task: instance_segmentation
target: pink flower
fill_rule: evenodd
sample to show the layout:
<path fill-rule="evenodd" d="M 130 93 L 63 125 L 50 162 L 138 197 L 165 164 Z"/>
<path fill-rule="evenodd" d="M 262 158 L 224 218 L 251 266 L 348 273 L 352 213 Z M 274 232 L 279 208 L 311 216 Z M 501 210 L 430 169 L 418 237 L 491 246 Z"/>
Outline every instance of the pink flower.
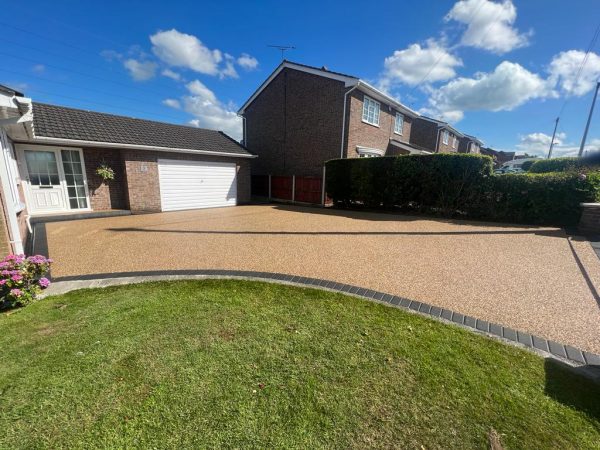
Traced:
<path fill-rule="evenodd" d="M 20 289 L 14 288 L 16 289 L 11 289 L 10 294 L 14 296 L 15 297 L 21 297 L 23 293 Z"/>
<path fill-rule="evenodd" d="M 16 274 L 12 276 L 11 279 L 16 282 L 17 281 L 21 281 L 23 278 L 23 276 L 18 274 Z"/>
<path fill-rule="evenodd" d="M 48 287 L 51 283 L 49 282 L 51 281 L 44 277 L 41 277 L 38 282 L 40 286 L 44 289 Z"/>
<path fill-rule="evenodd" d="M 0 285 L 5 285 L 7 281 L 6 279 L 0 279 Z"/>
<path fill-rule="evenodd" d="M 0 273 L 1 275 L 6 276 L 11 275 L 11 271 L 7 270 L 2 270 Z"/>

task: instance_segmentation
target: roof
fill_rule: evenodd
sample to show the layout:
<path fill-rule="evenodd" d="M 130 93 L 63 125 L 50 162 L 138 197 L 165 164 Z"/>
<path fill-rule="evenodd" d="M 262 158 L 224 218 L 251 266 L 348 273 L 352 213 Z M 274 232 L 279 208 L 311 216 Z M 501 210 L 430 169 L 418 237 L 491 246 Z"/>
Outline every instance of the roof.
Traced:
<path fill-rule="evenodd" d="M 3 85 L 0 84 L 0 92 L 15 96 L 22 97 L 24 96 L 24 94 L 7 86 Z"/>
<path fill-rule="evenodd" d="M 284 60 L 258 88 L 241 107 L 238 111 L 238 115 L 243 115 L 246 109 L 274 79 L 280 72 L 287 68 L 304 72 L 336 80 L 344 83 L 345 87 L 356 87 L 368 93 L 376 99 L 390 104 L 406 114 L 417 117 L 417 113 L 401 103 L 393 97 L 379 90 L 365 81 L 355 76 L 345 74 L 338 72 L 332 71 L 324 67 L 321 68 Z"/>
<path fill-rule="evenodd" d="M 237 156 L 253 156 L 247 149 L 230 137 L 219 131 L 134 118 L 40 103 L 33 102 L 33 125 L 35 140 L 53 139 L 108 144 L 112 146 L 160 148 L 203 153 L 223 154 Z"/>
<path fill-rule="evenodd" d="M 462 137 L 466 136 L 465 134 L 459 131 L 448 123 L 437 119 L 432 118 L 427 116 L 421 115 L 419 118 L 427 121 L 435 123 L 441 128 L 446 128 L 456 134 L 460 137 Z"/>
<path fill-rule="evenodd" d="M 472 141 L 476 142 L 481 145 L 483 145 L 483 141 L 476 137 L 471 135 L 465 134 L 464 137 Z"/>

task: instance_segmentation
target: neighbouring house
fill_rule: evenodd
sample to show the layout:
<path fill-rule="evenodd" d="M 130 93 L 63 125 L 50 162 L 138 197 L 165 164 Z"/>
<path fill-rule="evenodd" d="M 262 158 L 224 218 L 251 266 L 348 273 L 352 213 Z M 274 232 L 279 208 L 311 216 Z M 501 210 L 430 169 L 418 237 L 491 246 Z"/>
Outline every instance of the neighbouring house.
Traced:
<path fill-rule="evenodd" d="M 489 148 L 485 147 L 481 147 L 480 151 L 482 155 L 491 156 L 494 162 L 494 168 L 499 168 L 505 163 L 514 159 L 515 159 L 515 152 L 511 152 L 499 151 Z"/>
<path fill-rule="evenodd" d="M 433 153 L 447 153 L 458 152 L 460 139 L 466 136 L 446 122 L 423 116 L 419 116 L 413 120 L 410 140 L 411 144 L 424 148 Z"/>
<path fill-rule="evenodd" d="M 413 121 L 419 114 L 357 77 L 284 60 L 267 79 L 250 97 L 237 113 L 243 117 L 244 131 L 243 141 L 247 149 L 259 156 L 252 162 L 252 174 L 259 176 L 271 175 L 284 176 L 321 176 L 325 161 L 340 158 L 370 157 L 416 153 L 427 153 L 422 149 L 411 144 L 411 132 Z"/>
<path fill-rule="evenodd" d="M 464 136 L 459 139 L 459 144 L 458 149 L 460 153 L 481 154 L 481 147 L 483 146 L 483 142 L 477 138 L 473 136 L 464 134 Z"/>
<path fill-rule="evenodd" d="M 27 233 L 27 219 L 37 216 L 115 210 L 129 210 L 133 213 L 166 211 L 236 205 L 250 200 L 250 160 L 256 156 L 222 132 L 82 110 L 34 102 L 17 91 L 0 85 L 0 175 L 2 210 L 0 221 L 0 251 L 22 253 Z M 103 164 L 114 170 L 114 181 L 105 181 L 95 172 Z"/>

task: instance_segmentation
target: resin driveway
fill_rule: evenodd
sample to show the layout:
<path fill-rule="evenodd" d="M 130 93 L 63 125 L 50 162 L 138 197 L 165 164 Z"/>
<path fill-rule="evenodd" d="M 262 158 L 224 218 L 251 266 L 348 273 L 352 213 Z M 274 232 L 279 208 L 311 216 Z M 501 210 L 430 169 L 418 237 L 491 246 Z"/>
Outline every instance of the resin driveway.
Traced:
<path fill-rule="evenodd" d="M 37 234 L 34 250 L 41 252 L 46 244 L 50 256 L 55 260 L 52 271 L 53 277 L 100 273 L 176 269 L 215 269 L 275 272 L 330 280 L 355 285 L 420 301 L 534 334 L 596 353 L 600 353 L 600 304 L 595 286 L 600 286 L 600 262 L 588 242 L 569 239 L 561 229 L 503 225 L 478 222 L 453 221 L 394 215 L 269 205 L 237 207 L 46 223 L 44 232 Z"/>

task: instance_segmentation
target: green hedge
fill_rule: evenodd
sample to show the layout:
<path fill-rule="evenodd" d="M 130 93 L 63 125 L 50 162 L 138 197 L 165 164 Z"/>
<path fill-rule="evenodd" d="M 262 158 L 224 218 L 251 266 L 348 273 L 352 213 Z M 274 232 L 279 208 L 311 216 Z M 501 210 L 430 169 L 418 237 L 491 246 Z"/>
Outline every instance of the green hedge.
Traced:
<path fill-rule="evenodd" d="M 576 157 L 560 157 L 562 158 L 542 159 L 534 162 L 528 172 L 535 173 L 563 172 L 576 170 L 581 167 L 581 159 Z"/>
<path fill-rule="evenodd" d="M 500 221 L 563 225 L 578 223 L 580 212 L 579 203 L 593 201 L 599 198 L 600 186 L 600 174 L 590 172 L 586 177 L 576 173 L 550 174 L 526 174 L 492 175 L 492 159 L 486 156 L 462 154 L 436 154 L 432 155 L 412 155 L 393 157 L 331 160 L 327 164 L 326 188 L 329 196 L 338 205 L 361 205 L 377 208 L 398 208 L 434 212 L 450 218 L 456 215 Z"/>

